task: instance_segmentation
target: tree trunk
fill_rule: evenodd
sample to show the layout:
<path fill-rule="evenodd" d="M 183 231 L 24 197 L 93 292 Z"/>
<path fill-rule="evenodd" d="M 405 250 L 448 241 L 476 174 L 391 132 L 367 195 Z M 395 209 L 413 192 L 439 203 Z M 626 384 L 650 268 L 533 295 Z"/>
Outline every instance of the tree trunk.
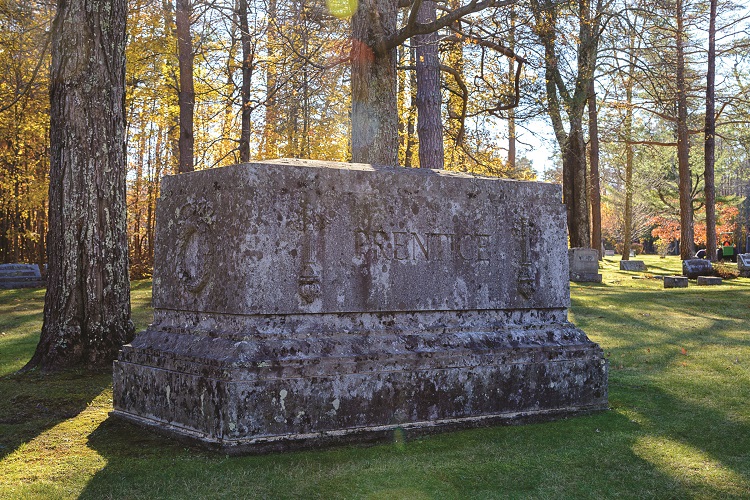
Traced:
<path fill-rule="evenodd" d="M 252 39 L 249 32 L 248 13 L 248 0 L 239 0 L 239 15 L 241 35 L 242 55 L 242 75 L 241 98 L 242 102 L 241 117 L 241 132 L 239 142 L 239 150 L 240 162 L 244 163 L 249 161 L 250 157 L 251 117 L 250 97 L 253 62 Z M 269 21 L 269 33 L 270 31 L 270 23 L 275 22 L 275 19 Z M 272 66 L 271 62 L 268 67 Z"/>
<path fill-rule="evenodd" d="M 440 73 L 440 63 L 438 49 L 438 32 L 415 36 L 416 54 L 417 98 L 417 129 L 419 140 L 419 150 L 420 168 L 443 169 L 444 165 L 444 156 L 443 133 L 441 110 Z M 424 24 L 434 22 L 436 18 L 436 5 L 434 1 L 426 0 L 421 4 L 417 14 L 417 22 Z"/>
<path fill-rule="evenodd" d="M 685 34 L 683 14 L 683 0 L 676 0 L 676 18 L 677 22 L 676 43 L 677 66 L 676 71 L 677 99 L 677 148 L 679 179 L 680 218 L 680 254 L 682 261 L 692 258 L 694 254 L 694 238 L 692 200 L 692 180 L 689 162 L 689 140 L 687 118 L 687 92 L 685 78 L 685 56 L 684 52 Z"/>
<path fill-rule="evenodd" d="M 275 60 L 268 60 L 266 71 L 266 87 L 265 110 L 265 119 L 263 137 L 263 158 L 275 158 L 279 157 L 278 145 L 278 114 L 276 94 L 277 90 L 277 69 Z M 269 54 L 278 50 L 277 43 L 277 0 L 268 0 L 268 21 L 266 41 L 266 48 Z M 250 130 L 250 117 L 248 113 L 248 137 Z M 248 98 L 249 100 L 250 84 L 248 81 Z"/>
<path fill-rule="evenodd" d="M 416 108 L 416 75 L 414 71 L 409 71 L 409 103 L 407 121 L 405 156 L 404 166 L 410 168 L 414 166 L 413 163 L 414 150 L 416 146 L 415 128 Z M 416 58 L 414 47 L 409 48 L 410 65 L 414 67 Z"/>
<path fill-rule="evenodd" d="M 704 159 L 705 163 L 704 170 L 706 217 L 706 250 L 709 260 L 716 260 L 716 247 L 717 239 L 716 230 L 714 166 L 715 158 L 715 59 L 715 41 L 717 0 L 710 0 L 710 8 L 708 62 L 706 98 Z"/>
<path fill-rule="evenodd" d="M 352 19 L 352 31 L 353 37 L 351 67 L 352 109 L 352 158 L 354 162 L 360 162 L 385 165 L 396 165 L 398 160 L 397 82 L 396 73 L 397 52 L 395 48 L 387 49 L 382 45 L 383 38 L 392 35 L 396 29 L 396 16 L 397 0 L 361 0 L 357 11 Z"/>
<path fill-rule="evenodd" d="M 628 79 L 626 85 L 626 112 L 624 122 L 624 131 L 626 152 L 625 171 L 625 196 L 624 219 L 623 249 L 622 260 L 629 260 L 632 238 L 632 210 L 633 188 L 632 182 L 634 161 L 634 149 L 632 143 L 633 109 L 632 104 L 633 96 L 634 74 L 634 66 L 635 62 L 633 54 L 631 52 Z"/>
<path fill-rule="evenodd" d="M 515 112 L 515 108 L 508 109 L 508 167 L 511 172 L 516 172 L 516 135 Z M 510 28 L 508 42 L 508 48 L 515 53 L 516 23 L 516 16 L 515 5 L 510 5 Z M 515 59 L 512 57 L 508 59 L 509 63 L 508 72 L 509 81 L 508 83 L 510 88 L 514 88 L 515 84 Z"/>
<path fill-rule="evenodd" d="M 589 127 L 589 197 L 591 208 L 591 225 L 592 229 L 591 238 L 592 246 L 597 252 L 601 261 L 602 257 L 601 222 L 601 198 L 599 172 L 599 150 L 598 121 L 595 86 L 593 78 L 589 84 L 588 101 Z"/>
<path fill-rule="evenodd" d="M 462 167 L 466 157 L 463 147 L 465 132 L 464 128 L 467 100 L 465 84 L 463 80 L 465 71 L 463 44 L 461 40 L 448 44 L 445 54 L 446 58 L 445 65 L 455 71 L 445 78 L 445 85 L 448 90 L 447 95 L 447 113 L 448 117 L 447 124 L 447 136 L 451 141 L 447 146 L 449 152 L 444 152 L 445 162 L 450 165 Z M 460 8 L 461 4 L 460 0 L 450 0 L 451 9 Z M 455 22 L 453 26 L 456 31 L 460 31 L 462 24 L 460 20 Z"/>
<path fill-rule="evenodd" d="M 545 85 L 548 111 L 556 138 L 561 150 L 563 166 L 563 200 L 566 206 L 566 211 L 570 246 L 589 248 L 591 244 L 587 193 L 586 150 L 583 136 L 582 125 L 590 82 L 593 78 L 598 48 L 599 32 L 599 18 L 592 19 L 589 10 L 591 5 L 589 0 L 579 0 L 579 39 L 577 49 L 577 76 L 573 93 L 566 89 L 558 93 L 558 83 L 562 80 L 558 65 L 559 60 L 556 44 L 558 30 L 556 6 L 550 1 L 531 1 L 531 7 L 536 21 L 535 30 L 545 49 Z M 563 123 L 563 111 L 567 116 L 570 130 L 566 132 Z M 597 0 L 595 13 L 602 12 L 601 0 Z"/>
<path fill-rule="evenodd" d="M 591 243 L 587 195 L 586 150 L 583 138 L 582 121 L 580 117 L 573 115 L 570 119 L 570 130 L 563 152 L 563 188 L 564 200 L 568 213 L 568 219 L 569 237 L 571 248 L 580 247 L 589 248 Z"/>
<path fill-rule="evenodd" d="M 194 143 L 193 120 L 195 100 L 193 77 L 193 68 L 194 58 L 190 26 L 192 10 L 191 0 L 176 0 L 176 6 L 175 19 L 178 42 L 179 82 L 178 100 L 180 113 L 179 118 L 180 125 L 179 146 L 179 162 L 178 167 L 180 173 L 194 171 Z"/>
<path fill-rule="evenodd" d="M 54 370 L 70 367 L 109 368 L 120 347 L 133 337 L 133 325 L 130 319 L 130 292 L 128 276 L 125 188 L 126 166 L 124 110 L 125 84 L 125 28 L 128 5 L 125 0 L 60 0 L 52 31 L 52 54 L 50 100 L 51 128 L 48 255 L 49 269 L 41 337 L 35 353 L 24 369 Z"/>

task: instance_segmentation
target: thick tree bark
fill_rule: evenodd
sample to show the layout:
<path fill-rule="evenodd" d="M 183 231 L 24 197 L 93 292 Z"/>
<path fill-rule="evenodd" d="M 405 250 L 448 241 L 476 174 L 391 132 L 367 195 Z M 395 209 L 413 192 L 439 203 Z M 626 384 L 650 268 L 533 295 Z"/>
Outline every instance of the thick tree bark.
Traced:
<path fill-rule="evenodd" d="M 591 208 L 591 225 L 592 229 L 591 236 L 592 247 L 598 252 L 600 261 L 602 257 L 601 222 L 601 198 L 599 172 L 599 150 L 598 119 L 594 79 L 589 83 L 588 100 L 589 128 L 589 196 Z"/>
<path fill-rule="evenodd" d="M 705 120 L 704 165 L 705 198 L 706 210 L 706 251 L 709 259 L 716 260 L 716 249 L 717 239 L 716 230 L 714 165 L 715 161 L 715 129 L 716 125 L 715 112 L 715 60 L 716 54 L 715 43 L 717 0 L 710 0 L 710 9 L 708 61 Z"/>
<path fill-rule="evenodd" d="M 125 183 L 126 168 L 124 106 L 126 0 L 60 0 L 52 30 L 51 101 L 50 198 L 48 248 L 49 273 L 41 337 L 35 353 L 24 369 L 54 370 L 77 366 L 92 368 L 110 367 L 121 345 L 132 339 L 133 329 L 130 313 L 126 224 Z"/>
<path fill-rule="evenodd" d="M 352 19 L 352 29 L 353 39 L 351 67 L 352 105 L 352 161 L 385 165 L 396 165 L 398 161 L 397 77 L 396 72 L 397 52 L 395 48 L 387 48 L 383 42 L 384 38 L 393 34 L 396 29 L 397 0 L 361 0 L 357 11 Z"/>
<path fill-rule="evenodd" d="M 677 148 L 679 179 L 680 225 L 680 254 L 682 261 L 692 258 L 695 252 L 694 247 L 694 237 L 692 199 L 692 180 L 689 162 L 689 134 L 687 120 L 688 116 L 687 109 L 687 88 L 685 80 L 685 38 L 683 0 L 676 0 L 676 18 L 677 22 L 676 39 L 676 50 L 677 60 L 676 75 L 677 97 Z"/>
<path fill-rule="evenodd" d="M 444 150 L 441 108 L 440 73 L 440 62 L 438 50 L 438 32 L 433 32 L 425 35 L 418 35 L 414 37 L 416 49 L 417 101 L 417 129 L 419 140 L 419 150 L 420 168 L 443 169 L 444 165 Z M 424 24 L 434 22 L 436 18 L 436 5 L 434 1 L 424 0 L 420 6 L 417 16 L 417 22 Z"/>
<path fill-rule="evenodd" d="M 179 147 L 179 162 L 178 167 L 180 173 L 194 171 L 194 143 L 193 120 L 195 100 L 193 77 L 193 70 L 194 58 L 190 26 L 192 10 L 191 0 L 176 0 L 175 22 L 178 41 L 179 85 L 178 99 L 180 112 L 179 119 L 180 124 Z"/>

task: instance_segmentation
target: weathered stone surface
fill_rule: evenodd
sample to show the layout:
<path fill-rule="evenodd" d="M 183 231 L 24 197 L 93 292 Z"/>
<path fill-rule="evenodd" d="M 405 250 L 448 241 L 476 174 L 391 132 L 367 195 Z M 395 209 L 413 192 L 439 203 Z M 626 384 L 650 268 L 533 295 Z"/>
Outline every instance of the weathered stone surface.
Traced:
<path fill-rule="evenodd" d="M 38 264 L 0 264 L 0 289 L 10 289 L 23 288 L 44 287 L 45 283 L 41 276 L 40 270 Z"/>
<path fill-rule="evenodd" d="M 747 253 L 738 255 L 737 264 L 740 277 L 750 277 L 750 253 Z"/>
<path fill-rule="evenodd" d="M 717 285 L 722 285 L 722 278 L 714 276 L 698 276 L 697 280 L 697 284 L 700 285 L 710 286 Z"/>
<path fill-rule="evenodd" d="M 688 278 L 685 276 L 663 276 L 664 284 L 664 288 L 688 288 Z"/>
<path fill-rule="evenodd" d="M 646 271 L 647 269 L 644 262 L 639 260 L 620 260 L 620 270 L 629 271 Z"/>
<path fill-rule="evenodd" d="M 690 259 L 682 261 L 683 276 L 684 275 L 691 279 L 695 279 L 699 276 L 709 276 L 713 274 L 713 270 L 711 262 L 709 260 L 701 259 Z"/>
<path fill-rule="evenodd" d="M 448 172 L 281 159 L 263 164 L 248 164 L 166 177 L 158 206 L 154 282 L 154 323 L 122 350 L 114 370 L 114 415 L 233 453 L 385 437 L 396 427 L 420 432 L 526 418 L 542 418 L 607 408 L 607 367 L 601 349 L 566 319 L 569 297 L 564 208 L 556 185 L 472 177 Z"/>
<path fill-rule="evenodd" d="M 570 281 L 579 282 L 602 282 L 602 275 L 598 273 L 598 251 L 588 248 L 572 248 L 568 250 L 569 267 L 570 269 L 569 275 Z"/>
<path fill-rule="evenodd" d="M 604 256 L 613 256 L 615 255 L 615 251 L 613 250 L 605 250 L 604 252 Z"/>

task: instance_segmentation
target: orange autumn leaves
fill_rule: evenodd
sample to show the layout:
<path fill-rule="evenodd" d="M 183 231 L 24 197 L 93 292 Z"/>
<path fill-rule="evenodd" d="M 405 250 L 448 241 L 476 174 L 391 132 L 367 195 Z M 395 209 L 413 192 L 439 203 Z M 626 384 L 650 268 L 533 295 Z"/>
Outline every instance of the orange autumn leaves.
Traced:
<path fill-rule="evenodd" d="M 652 218 L 652 223 L 657 226 L 651 231 L 653 236 L 665 241 L 671 241 L 679 239 L 680 235 L 680 227 L 679 220 L 672 219 L 661 215 Z M 734 232 L 736 228 L 736 219 L 739 212 L 738 207 L 721 203 L 717 203 L 716 210 L 717 220 L 716 231 L 717 235 L 729 232 Z M 706 227 L 705 220 L 697 220 L 694 225 L 694 237 L 695 243 L 702 245 L 706 245 Z M 705 208 L 701 211 L 705 214 Z"/>

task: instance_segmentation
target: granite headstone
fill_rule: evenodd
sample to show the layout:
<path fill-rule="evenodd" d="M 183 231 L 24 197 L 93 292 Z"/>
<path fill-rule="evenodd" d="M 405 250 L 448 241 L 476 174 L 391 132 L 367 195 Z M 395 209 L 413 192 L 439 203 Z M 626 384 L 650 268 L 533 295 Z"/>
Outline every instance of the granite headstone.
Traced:
<path fill-rule="evenodd" d="M 38 264 L 0 264 L 0 289 L 10 289 L 25 288 L 44 287 L 45 283 L 41 275 Z"/>
<path fill-rule="evenodd" d="M 567 320 L 569 293 L 566 224 L 559 186 L 472 176 L 450 172 L 296 160 L 274 160 L 165 177 L 158 206 L 153 292 L 154 322 L 122 350 L 114 367 L 114 415 L 231 454 L 390 438 L 395 428 L 416 433 L 505 422 L 544 419 L 607 408 L 607 364 L 600 347 Z"/>
<path fill-rule="evenodd" d="M 682 265 L 683 275 L 691 279 L 695 279 L 699 276 L 709 276 L 713 274 L 713 268 L 710 260 L 702 259 L 689 259 L 682 261 Z"/>
<path fill-rule="evenodd" d="M 644 262 L 640 260 L 621 260 L 619 266 L 620 270 L 629 271 L 646 271 L 647 268 Z"/>
<path fill-rule="evenodd" d="M 723 281 L 721 277 L 717 276 L 697 276 L 697 284 L 704 286 L 710 286 L 721 285 Z"/>
<path fill-rule="evenodd" d="M 737 264 L 740 277 L 750 277 L 750 253 L 743 254 L 738 254 Z"/>
<path fill-rule="evenodd" d="M 685 276 L 664 276 L 663 278 L 664 288 L 688 288 L 688 278 Z"/>
<path fill-rule="evenodd" d="M 601 283 L 602 279 L 602 275 L 598 273 L 598 253 L 595 249 L 587 248 L 572 248 L 568 250 L 568 254 L 570 273 L 570 281 L 577 282 L 597 282 Z"/>

